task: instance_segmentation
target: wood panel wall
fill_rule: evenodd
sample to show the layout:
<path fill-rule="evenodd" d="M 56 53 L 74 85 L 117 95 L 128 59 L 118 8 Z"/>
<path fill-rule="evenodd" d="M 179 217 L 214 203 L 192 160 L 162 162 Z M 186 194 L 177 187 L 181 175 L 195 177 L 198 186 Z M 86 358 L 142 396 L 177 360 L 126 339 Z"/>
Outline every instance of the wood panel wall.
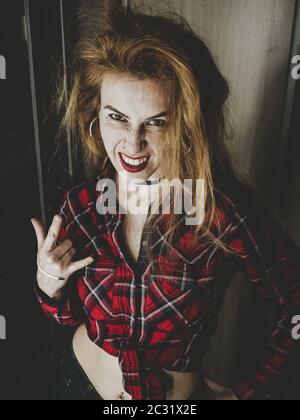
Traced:
<path fill-rule="evenodd" d="M 272 199 L 272 192 L 276 186 L 273 182 L 279 148 L 289 64 L 289 58 L 296 4 L 295 0 L 169 0 L 163 2 L 156 0 L 131 0 L 129 4 L 137 6 L 149 14 L 149 6 L 156 12 L 174 11 L 183 15 L 202 38 L 208 44 L 219 67 L 231 85 L 231 95 L 228 105 L 234 134 L 228 143 L 236 165 L 244 176 L 251 180 L 268 198 Z M 219 381 L 231 385 L 251 369 L 251 365 L 261 350 L 261 346 L 269 329 L 272 316 L 272 309 L 259 299 L 244 275 L 237 273 L 228 291 L 219 320 L 219 325 L 204 363 L 205 370 Z M 300 387 L 290 381 L 287 385 L 285 397 L 300 397 L 296 390 Z M 293 211 L 294 221 L 299 211 L 299 207 Z M 294 180 L 293 184 L 298 184 L 289 172 L 288 176 Z M 293 150 L 299 149 L 295 141 Z M 299 168 L 292 173 L 299 174 Z M 293 201 L 289 195 L 289 204 Z"/>

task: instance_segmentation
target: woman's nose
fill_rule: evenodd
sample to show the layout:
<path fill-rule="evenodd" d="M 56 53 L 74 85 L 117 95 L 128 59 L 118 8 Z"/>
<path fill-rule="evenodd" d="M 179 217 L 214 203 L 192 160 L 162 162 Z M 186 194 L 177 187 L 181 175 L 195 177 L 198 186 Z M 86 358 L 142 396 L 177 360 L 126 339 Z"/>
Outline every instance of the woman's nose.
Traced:
<path fill-rule="evenodd" d="M 145 134 L 140 128 L 138 129 L 134 129 L 128 130 L 128 132 L 126 138 L 126 148 L 131 154 L 135 154 L 141 151 L 145 143 Z"/>

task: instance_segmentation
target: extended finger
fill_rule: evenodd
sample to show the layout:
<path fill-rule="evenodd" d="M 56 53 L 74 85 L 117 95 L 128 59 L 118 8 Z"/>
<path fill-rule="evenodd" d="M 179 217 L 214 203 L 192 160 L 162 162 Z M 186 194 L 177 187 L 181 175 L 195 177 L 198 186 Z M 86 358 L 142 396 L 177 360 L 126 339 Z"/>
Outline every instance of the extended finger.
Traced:
<path fill-rule="evenodd" d="M 50 252 L 54 249 L 59 235 L 62 224 L 62 217 L 58 215 L 57 214 L 54 218 L 52 223 L 49 229 L 48 234 L 45 240 L 44 245 L 45 251 Z"/>
<path fill-rule="evenodd" d="M 93 257 L 88 257 L 82 260 L 71 263 L 67 271 L 69 276 L 70 276 L 74 273 L 84 268 L 89 265 L 94 261 Z"/>
<path fill-rule="evenodd" d="M 37 240 L 38 247 L 38 251 L 41 248 L 44 242 L 46 235 L 45 227 L 44 226 L 42 222 L 38 219 L 33 218 L 32 220 L 31 218 L 31 222 L 34 228 Z"/>

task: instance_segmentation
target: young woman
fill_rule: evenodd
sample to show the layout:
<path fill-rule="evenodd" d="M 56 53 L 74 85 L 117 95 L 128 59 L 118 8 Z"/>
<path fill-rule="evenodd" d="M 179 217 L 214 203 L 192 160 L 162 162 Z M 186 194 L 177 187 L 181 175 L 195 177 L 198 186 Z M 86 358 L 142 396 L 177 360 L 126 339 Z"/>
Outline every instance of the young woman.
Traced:
<path fill-rule="evenodd" d="M 59 324 L 76 327 L 75 335 L 62 360 L 55 399 L 115 399 L 173 400 L 207 399 L 209 389 L 214 399 L 227 400 L 270 398 L 270 394 L 296 345 L 292 338 L 293 316 L 300 313 L 300 253 L 276 219 L 252 190 L 234 174 L 225 145 L 226 127 L 224 106 L 229 94 L 228 85 L 218 70 L 207 47 L 182 19 L 143 15 L 138 12 L 117 10 L 106 16 L 106 21 L 95 20 L 76 47 L 74 55 L 72 87 L 62 126 L 73 132 L 82 145 L 83 155 L 82 163 L 90 174 L 86 181 L 65 193 L 59 215 L 55 216 L 48 233 L 38 219 L 32 219 L 38 242 L 38 265 L 36 293 L 45 313 Z M 262 297 L 280 306 L 282 314 L 277 327 L 263 352 L 256 371 L 233 388 L 229 389 L 206 378 L 201 366 L 201 359 L 213 334 L 225 291 L 236 269 L 244 270 Z M 198 224 L 186 224 L 191 208 L 176 213 L 175 208 L 179 195 L 172 189 L 170 213 L 160 211 L 167 195 L 158 190 L 165 180 L 193 180 L 192 201 L 194 210 L 199 204 L 195 186 L 197 180 L 204 180 L 204 219 Z M 129 210 L 128 202 L 133 200 L 147 209 L 139 214 Z M 113 203 L 111 184 L 115 185 L 116 207 Z"/>

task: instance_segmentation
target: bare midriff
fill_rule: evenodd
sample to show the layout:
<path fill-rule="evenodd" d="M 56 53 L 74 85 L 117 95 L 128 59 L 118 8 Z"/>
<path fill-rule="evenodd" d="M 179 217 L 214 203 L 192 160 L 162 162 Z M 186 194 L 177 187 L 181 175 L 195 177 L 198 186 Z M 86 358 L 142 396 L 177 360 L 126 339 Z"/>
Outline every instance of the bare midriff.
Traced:
<path fill-rule="evenodd" d="M 83 323 L 77 330 L 73 339 L 73 348 L 77 359 L 95 389 L 103 400 L 131 400 L 132 396 L 124 389 L 122 372 L 119 363 L 118 358 L 109 354 L 90 340 L 87 333 L 86 327 Z M 164 369 L 165 373 L 169 375 L 171 380 L 171 386 L 167 393 L 166 400 L 187 400 L 199 390 L 199 375 L 196 373 L 171 372 Z"/>

